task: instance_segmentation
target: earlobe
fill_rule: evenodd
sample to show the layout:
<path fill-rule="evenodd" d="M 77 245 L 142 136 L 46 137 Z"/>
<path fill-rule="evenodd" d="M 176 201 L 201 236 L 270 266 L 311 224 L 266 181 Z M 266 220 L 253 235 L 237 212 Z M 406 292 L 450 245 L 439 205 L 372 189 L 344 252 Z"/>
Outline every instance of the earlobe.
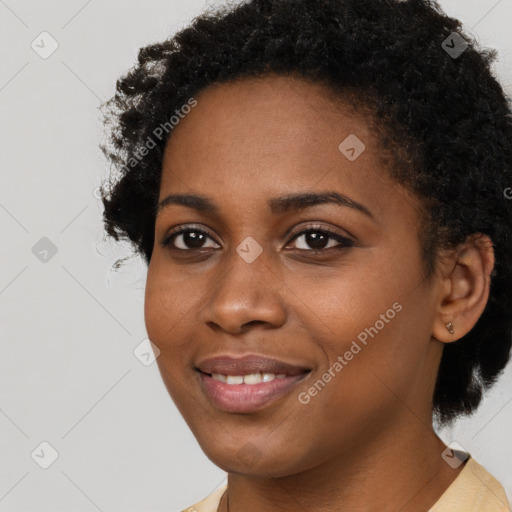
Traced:
<path fill-rule="evenodd" d="M 467 238 L 465 242 L 454 251 L 445 256 L 445 261 L 441 263 L 446 268 L 451 268 L 451 271 L 445 273 L 441 278 L 443 282 L 438 298 L 438 310 L 434 321 L 432 337 L 443 343 L 448 343 L 458 340 L 468 333 L 474 326 L 483 312 L 487 303 L 490 291 L 491 276 L 494 266 L 494 253 L 491 240 L 488 236 L 478 233 Z"/>

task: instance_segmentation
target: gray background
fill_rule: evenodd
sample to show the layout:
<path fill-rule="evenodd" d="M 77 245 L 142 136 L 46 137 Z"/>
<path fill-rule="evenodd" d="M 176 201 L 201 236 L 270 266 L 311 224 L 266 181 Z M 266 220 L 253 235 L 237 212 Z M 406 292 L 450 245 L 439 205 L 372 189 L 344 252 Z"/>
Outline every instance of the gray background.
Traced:
<path fill-rule="evenodd" d="M 128 255 L 130 249 L 104 240 L 100 204 L 94 193 L 108 167 L 97 145 L 104 138 L 97 105 L 112 95 L 117 77 L 134 64 L 139 47 L 168 37 L 213 2 L 167 0 L 123 1 L 76 0 L 39 2 L 18 0 L 0 1 L 0 126 L 2 143 L 0 197 L 1 244 L 0 293 L 1 306 L 0 405 L 0 512 L 115 511 L 177 511 L 201 499 L 224 481 L 226 475 L 205 457 L 167 394 L 155 364 L 146 366 L 132 352 L 146 337 L 143 315 L 145 265 L 134 258 L 117 271 L 110 270 L 116 259 Z M 512 438 L 509 433 L 512 425 L 512 369 L 511 365 L 474 416 L 440 432 L 445 442 L 457 441 L 502 482 L 512 500 Z M 498 48 L 501 56 L 494 69 L 510 95 L 512 83 L 512 0 L 441 0 L 441 4 L 448 14 L 458 17 L 483 45 Z M 51 39 L 39 35 L 46 30 L 59 46 L 46 60 L 30 47 L 34 39 L 41 52 L 51 48 Z M 40 443 L 48 442 L 59 456 L 46 470 L 40 466 L 51 462 L 51 449 Z"/>

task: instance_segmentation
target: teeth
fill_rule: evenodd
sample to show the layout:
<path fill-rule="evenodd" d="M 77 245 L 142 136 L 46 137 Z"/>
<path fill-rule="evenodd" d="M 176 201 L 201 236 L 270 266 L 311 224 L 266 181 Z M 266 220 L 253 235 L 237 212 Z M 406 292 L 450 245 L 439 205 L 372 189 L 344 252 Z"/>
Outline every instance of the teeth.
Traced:
<path fill-rule="evenodd" d="M 276 378 L 281 379 L 286 378 L 286 374 L 282 374 L 264 373 L 258 373 L 251 374 L 234 376 L 230 375 L 226 375 L 214 373 L 211 375 L 213 379 L 230 384 L 242 384 L 242 383 L 250 385 L 257 384 L 264 382 L 271 382 Z"/>
<path fill-rule="evenodd" d="M 260 373 L 255 373 L 253 374 L 245 375 L 243 378 L 243 382 L 246 384 L 258 384 L 262 382 L 262 377 Z"/>
<path fill-rule="evenodd" d="M 234 376 L 228 375 L 227 378 L 226 382 L 229 384 L 242 384 L 244 381 L 244 377 L 242 376 Z"/>

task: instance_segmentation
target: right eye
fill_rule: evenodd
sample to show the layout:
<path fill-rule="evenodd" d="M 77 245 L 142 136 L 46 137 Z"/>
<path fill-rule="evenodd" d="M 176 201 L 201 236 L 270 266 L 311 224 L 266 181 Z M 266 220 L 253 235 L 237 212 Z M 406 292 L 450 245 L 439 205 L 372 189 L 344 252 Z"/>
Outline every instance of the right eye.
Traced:
<path fill-rule="evenodd" d="M 190 252 L 194 250 L 204 249 L 209 247 L 203 245 L 206 239 L 213 240 L 206 231 L 197 228 L 190 227 L 186 228 L 181 228 L 170 233 L 164 239 L 161 244 L 163 247 L 167 247 L 172 250 L 185 251 Z"/>

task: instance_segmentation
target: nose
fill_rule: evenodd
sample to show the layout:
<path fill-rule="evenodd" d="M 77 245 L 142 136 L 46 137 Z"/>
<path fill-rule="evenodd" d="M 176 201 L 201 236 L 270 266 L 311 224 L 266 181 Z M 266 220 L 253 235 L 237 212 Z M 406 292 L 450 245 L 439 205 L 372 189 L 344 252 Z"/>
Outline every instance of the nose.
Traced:
<path fill-rule="evenodd" d="M 275 270 L 270 267 L 264 252 L 254 261 L 248 263 L 234 251 L 231 257 L 225 261 L 225 265 L 219 265 L 219 272 L 212 278 L 218 281 L 212 288 L 203 304 L 201 312 L 201 322 L 208 325 L 211 329 L 216 330 L 220 329 L 233 334 L 239 334 L 245 332 L 253 324 L 262 324 L 267 328 L 278 328 L 285 322 L 286 314 L 283 291 L 285 287 Z"/>

